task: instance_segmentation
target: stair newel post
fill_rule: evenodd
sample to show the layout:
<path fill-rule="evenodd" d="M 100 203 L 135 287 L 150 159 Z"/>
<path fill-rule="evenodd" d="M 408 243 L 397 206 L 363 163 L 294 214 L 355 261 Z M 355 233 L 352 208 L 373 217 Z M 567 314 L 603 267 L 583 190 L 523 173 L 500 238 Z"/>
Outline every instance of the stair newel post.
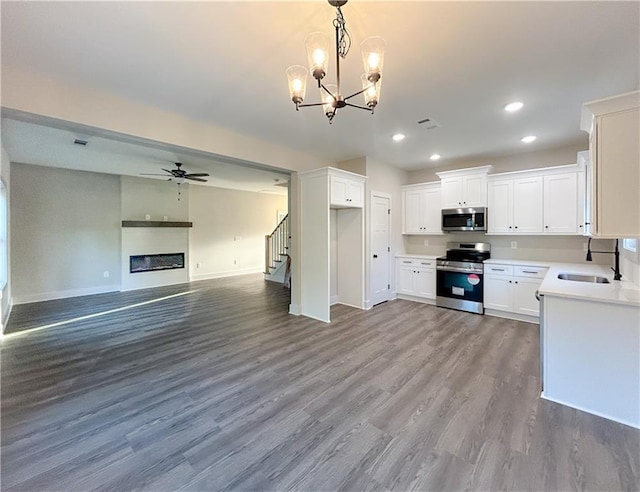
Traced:
<path fill-rule="evenodd" d="M 269 257 L 270 259 L 270 237 L 269 235 L 265 235 L 265 268 L 264 273 L 269 273 L 270 272 L 269 268 L 270 264 Z"/>

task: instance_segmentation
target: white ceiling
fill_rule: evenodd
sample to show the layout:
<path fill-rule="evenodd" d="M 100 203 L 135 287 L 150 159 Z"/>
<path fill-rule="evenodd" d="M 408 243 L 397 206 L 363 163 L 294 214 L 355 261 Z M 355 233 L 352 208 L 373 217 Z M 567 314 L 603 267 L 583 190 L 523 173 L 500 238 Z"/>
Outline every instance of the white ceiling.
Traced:
<path fill-rule="evenodd" d="M 387 40 L 381 101 L 374 116 L 351 108 L 340 110 L 331 126 L 318 108 L 295 110 L 288 96 L 285 71 L 290 64 L 307 64 L 303 41 L 308 33 L 318 30 L 330 32 L 335 11 L 324 1 L 295 2 L 2 2 L 2 65 L 39 72 L 69 83 L 86 85 L 190 117 L 321 156 L 330 163 L 365 155 L 409 170 L 431 166 L 428 156 L 436 151 L 443 156 L 438 167 L 454 159 L 492 156 L 586 142 L 586 135 L 579 130 L 580 109 L 583 102 L 637 89 L 640 84 L 640 2 L 376 2 L 352 0 L 342 9 L 353 38 L 353 49 L 342 66 L 344 92 L 357 91 L 362 69 L 358 45 L 365 36 L 379 34 Z M 30 140 L 44 139 L 55 146 L 54 132 L 14 124 L 3 127 L 3 141 L 16 152 Z M 417 120 L 431 116 L 443 126 L 431 131 L 417 125 Z M 517 114 L 505 114 L 502 106 L 516 99 L 526 104 Z M 50 155 L 23 149 L 24 162 L 37 158 L 44 163 Z M 519 139 L 528 134 L 537 135 L 538 141 L 525 147 Z M 317 92 L 310 83 L 305 102 L 317 102 Z M 190 170 L 201 171 L 200 162 L 183 157 Z M 173 155 L 153 155 L 154 161 L 183 159 Z M 408 138 L 395 144 L 390 137 L 400 131 Z M 335 71 L 332 59 L 326 82 L 334 81 Z M 125 152 L 124 147 L 99 144 L 114 152 Z"/>

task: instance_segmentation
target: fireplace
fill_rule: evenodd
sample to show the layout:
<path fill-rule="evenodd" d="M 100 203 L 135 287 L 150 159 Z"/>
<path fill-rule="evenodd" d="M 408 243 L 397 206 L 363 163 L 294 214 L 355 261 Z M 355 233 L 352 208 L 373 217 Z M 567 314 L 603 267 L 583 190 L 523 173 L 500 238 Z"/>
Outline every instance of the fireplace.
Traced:
<path fill-rule="evenodd" d="M 183 269 L 185 266 L 185 257 L 184 253 L 170 253 L 166 254 L 161 254 L 139 255 L 130 256 L 130 273 L 137 273 L 154 271 L 178 269 Z"/>

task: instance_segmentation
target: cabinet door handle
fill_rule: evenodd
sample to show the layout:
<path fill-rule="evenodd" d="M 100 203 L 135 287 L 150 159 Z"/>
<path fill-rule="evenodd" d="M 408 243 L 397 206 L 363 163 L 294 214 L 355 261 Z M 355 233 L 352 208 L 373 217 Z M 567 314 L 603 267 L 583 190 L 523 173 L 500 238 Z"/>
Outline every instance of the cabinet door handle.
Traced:
<path fill-rule="evenodd" d="M 511 279 L 509 282 L 510 283 L 512 283 Z"/>
<path fill-rule="evenodd" d="M 411 264 L 413 262 L 409 260 L 404 260 L 403 263 L 407 264 Z"/>
<path fill-rule="evenodd" d="M 515 281 L 515 284 L 518 284 L 518 281 Z"/>
<path fill-rule="evenodd" d="M 540 272 L 536 271 L 526 271 L 524 270 L 521 272 L 525 273 L 536 274 Z"/>
<path fill-rule="evenodd" d="M 379 255 L 375 254 L 373 256 L 374 260 L 376 258 L 378 258 L 378 256 Z"/>
<path fill-rule="evenodd" d="M 579 228 L 582 228 L 584 226 L 581 224 L 580 223 Z"/>
<path fill-rule="evenodd" d="M 512 226 L 509 226 L 509 229 L 512 229 Z"/>
<path fill-rule="evenodd" d="M 547 225 L 544 227 L 547 229 L 550 227 Z"/>
<path fill-rule="evenodd" d="M 517 227 L 519 226 L 515 226 L 515 229 L 519 228 Z"/>
<path fill-rule="evenodd" d="M 504 269 L 494 268 L 489 269 L 492 271 L 505 271 Z"/>

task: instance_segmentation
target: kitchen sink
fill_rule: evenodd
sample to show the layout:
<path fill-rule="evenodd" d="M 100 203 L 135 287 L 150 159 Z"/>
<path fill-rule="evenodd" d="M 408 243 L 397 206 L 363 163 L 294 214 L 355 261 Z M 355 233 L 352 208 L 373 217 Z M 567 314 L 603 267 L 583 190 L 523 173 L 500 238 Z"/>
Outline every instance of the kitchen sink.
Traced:
<path fill-rule="evenodd" d="M 605 277 L 593 275 L 589 275 L 566 273 L 558 274 L 558 279 L 565 280 L 582 282 L 593 283 L 598 283 L 602 284 L 606 283 L 610 283 L 609 280 Z"/>

